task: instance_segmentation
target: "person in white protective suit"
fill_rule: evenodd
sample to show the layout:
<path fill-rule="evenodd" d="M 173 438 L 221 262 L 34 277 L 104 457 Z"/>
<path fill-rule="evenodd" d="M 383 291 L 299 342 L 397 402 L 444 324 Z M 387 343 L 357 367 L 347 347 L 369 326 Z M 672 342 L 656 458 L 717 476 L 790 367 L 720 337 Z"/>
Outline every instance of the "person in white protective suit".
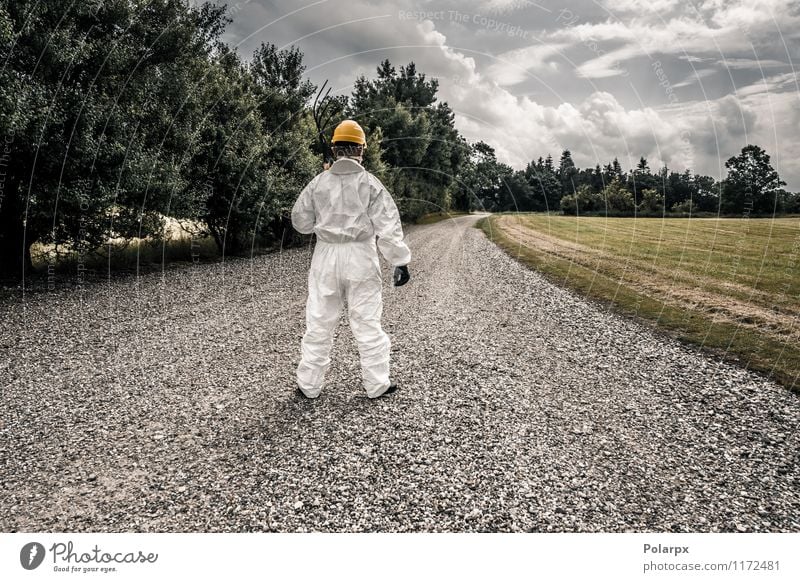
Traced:
<path fill-rule="evenodd" d="M 362 129 L 355 121 L 347 120 L 338 125 L 332 138 L 332 149 L 336 159 L 329 168 L 319 174 L 303 189 L 292 210 L 292 222 L 295 229 L 304 234 L 316 233 L 317 240 L 308 277 L 308 297 L 306 309 L 306 330 L 302 340 L 302 358 L 297 369 L 297 383 L 302 394 L 309 398 L 317 398 L 323 387 L 325 373 L 329 365 L 334 332 L 346 301 L 350 326 L 358 345 L 364 388 L 369 398 L 376 398 L 393 392 L 398 388 L 390 380 L 390 340 L 381 327 L 382 303 L 382 276 L 377 249 L 394 268 L 394 284 L 399 287 L 409 281 L 408 264 L 411 259 L 410 250 L 405 243 L 399 214 L 394 200 L 379 179 L 364 169 L 361 163 L 366 140 Z"/>

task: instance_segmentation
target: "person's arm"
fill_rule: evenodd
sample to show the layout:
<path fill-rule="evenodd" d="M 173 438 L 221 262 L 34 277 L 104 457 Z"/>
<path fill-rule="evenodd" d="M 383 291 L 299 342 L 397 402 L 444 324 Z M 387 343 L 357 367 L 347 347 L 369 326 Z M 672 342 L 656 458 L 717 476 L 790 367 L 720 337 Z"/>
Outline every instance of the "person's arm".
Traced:
<path fill-rule="evenodd" d="M 316 216 L 314 211 L 312 194 L 317 181 L 315 178 L 304 188 L 295 203 L 291 213 L 292 223 L 293 227 L 299 232 L 303 234 L 309 234 L 313 233 L 316 220 Z"/>
<path fill-rule="evenodd" d="M 372 223 L 374 231 L 378 238 L 378 247 L 381 253 L 390 264 L 395 267 L 406 266 L 411 260 L 411 252 L 403 240 L 404 238 L 399 212 L 393 199 L 381 182 L 376 178 L 372 177 L 373 193 L 368 211 L 369 217 Z"/>

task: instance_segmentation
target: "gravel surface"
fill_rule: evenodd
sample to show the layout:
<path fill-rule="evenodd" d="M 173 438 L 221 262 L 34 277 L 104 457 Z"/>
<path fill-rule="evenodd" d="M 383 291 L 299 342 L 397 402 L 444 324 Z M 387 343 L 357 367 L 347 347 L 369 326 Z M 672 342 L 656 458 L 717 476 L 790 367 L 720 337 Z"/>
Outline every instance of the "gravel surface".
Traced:
<path fill-rule="evenodd" d="M 512 260 L 473 227 L 475 216 L 407 229 L 414 258 L 410 284 L 391 289 L 386 269 L 384 322 L 393 342 L 393 374 L 402 391 L 383 399 L 368 401 L 360 387 L 356 349 L 347 325 L 340 325 L 328 385 L 317 401 L 300 400 L 294 395 L 294 370 L 299 355 L 310 247 L 253 259 L 188 267 L 69 290 L 32 294 L 0 305 L 0 526 L 7 531 L 800 531 L 800 398 L 764 378 L 716 360 L 573 295 Z"/>

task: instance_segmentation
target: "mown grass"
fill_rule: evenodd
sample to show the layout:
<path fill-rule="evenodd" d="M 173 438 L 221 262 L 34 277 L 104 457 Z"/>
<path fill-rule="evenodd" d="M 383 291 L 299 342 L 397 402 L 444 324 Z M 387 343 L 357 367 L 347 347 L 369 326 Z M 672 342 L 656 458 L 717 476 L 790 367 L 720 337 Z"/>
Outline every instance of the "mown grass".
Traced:
<path fill-rule="evenodd" d="M 683 340 L 694 343 L 724 358 L 769 375 L 794 391 L 800 391 L 800 345 L 795 324 L 800 316 L 800 219 L 687 219 L 572 217 L 538 214 L 495 215 L 478 223 L 488 237 L 513 256 L 555 281 L 626 314 L 649 322 Z"/>

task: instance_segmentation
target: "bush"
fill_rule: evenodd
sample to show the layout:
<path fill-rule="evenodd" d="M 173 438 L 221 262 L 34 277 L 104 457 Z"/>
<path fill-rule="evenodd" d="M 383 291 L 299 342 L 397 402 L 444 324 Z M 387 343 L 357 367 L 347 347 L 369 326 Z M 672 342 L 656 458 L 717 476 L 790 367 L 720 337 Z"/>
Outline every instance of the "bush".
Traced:
<path fill-rule="evenodd" d="M 608 211 L 615 213 L 623 213 L 632 212 L 635 207 L 633 196 L 616 177 L 609 185 L 605 187 L 600 195 L 605 204 Z"/>
<path fill-rule="evenodd" d="M 800 193 L 791 193 L 782 191 L 779 199 L 778 208 L 778 212 L 781 212 L 789 214 L 796 214 L 800 213 Z"/>
<path fill-rule="evenodd" d="M 600 211 L 604 210 L 604 204 L 602 196 L 594 191 L 589 185 L 584 184 L 578 187 L 575 193 L 562 197 L 560 204 L 560 208 L 564 214 L 577 215 Z"/>
<path fill-rule="evenodd" d="M 562 196 L 560 203 L 560 208 L 563 214 L 568 215 L 578 215 L 578 209 L 577 196 L 573 194 Z"/>
<path fill-rule="evenodd" d="M 644 189 L 641 194 L 642 195 L 642 199 L 638 207 L 640 211 L 647 213 L 662 213 L 665 211 L 663 194 L 653 189 Z"/>
<path fill-rule="evenodd" d="M 679 203 L 674 204 L 670 210 L 674 213 L 687 214 L 691 214 L 696 213 L 698 209 L 697 207 L 698 205 L 690 199 L 687 199 Z"/>

